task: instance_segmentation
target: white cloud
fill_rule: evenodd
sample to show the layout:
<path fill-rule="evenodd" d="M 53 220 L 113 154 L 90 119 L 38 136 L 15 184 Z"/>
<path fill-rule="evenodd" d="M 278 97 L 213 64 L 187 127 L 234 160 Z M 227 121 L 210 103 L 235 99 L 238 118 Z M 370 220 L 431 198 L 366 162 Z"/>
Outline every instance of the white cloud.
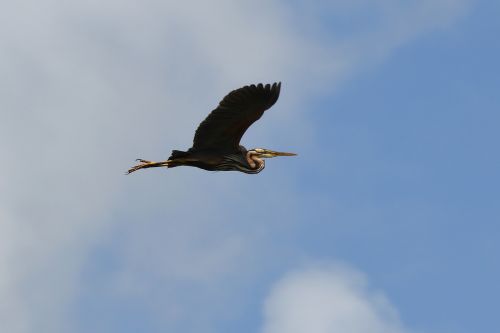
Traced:
<path fill-rule="evenodd" d="M 379 1 L 374 5 L 381 14 L 378 21 L 364 24 L 351 41 L 328 35 L 309 2 L 298 10 L 284 2 L 254 1 L 250 2 L 222 0 L 214 2 L 142 1 L 101 1 L 21 0 L 4 4 L 0 16 L 0 101 L 0 147 L 2 161 L 0 168 L 0 331 L 15 333 L 72 331 L 74 327 L 68 314 L 82 289 L 81 270 L 97 242 L 112 240 L 123 260 L 115 275 L 121 292 L 141 286 L 138 293 L 158 295 L 159 308 L 169 308 L 173 301 L 168 295 L 177 280 L 187 280 L 202 286 L 227 284 L 228 279 L 257 273 L 262 261 L 273 260 L 266 250 L 273 247 L 273 242 L 261 243 L 267 230 L 281 222 L 270 213 L 277 204 L 294 203 L 296 198 L 287 185 L 287 172 L 273 173 L 271 166 L 258 178 L 223 174 L 212 175 L 179 168 L 173 177 L 159 179 L 160 171 L 125 178 L 122 173 L 136 157 L 156 159 L 165 157 L 171 148 L 187 148 L 197 124 L 228 90 L 250 82 L 283 80 L 284 87 L 277 111 L 265 116 L 270 121 L 257 124 L 244 140 L 259 146 L 266 142 L 300 148 L 311 141 L 312 124 L 300 106 L 302 99 L 325 84 L 329 87 L 363 67 L 386 56 L 396 47 L 459 16 L 463 1 L 448 0 L 413 2 L 413 6 L 404 5 L 404 1 Z M 276 137 L 271 129 L 278 127 L 293 129 L 293 135 Z M 184 301 L 174 300 L 175 306 L 187 310 L 200 299 Z M 345 6 L 344 13 L 354 13 L 368 2 L 360 1 L 358 7 Z M 258 224 L 263 215 L 259 209 L 271 215 L 262 226 Z M 280 189 L 271 191 L 270 179 L 275 184 L 283 179 Z M 110 230 L 126 235 L 117 241 Z M 349 2 L 335 1 L 335 10 L 342 7 Z M 248 206 L 249 197 L 259 201 Z M 157 290 L 171 282 L 167 290 Z"/>
<path fill-rule="evenodd" d="M 396 310 L 381 292 L 372 290 L 368 285 L 365 277 L 360 272 L 339 264 L 327 266 L 323 265 L 290 273 L 276 283 L 265 303 L 265 321 L 262 333 L 306 333 L 310 332 L 321 333 L 408 333 L 409 331 L 402 326 Z"/>

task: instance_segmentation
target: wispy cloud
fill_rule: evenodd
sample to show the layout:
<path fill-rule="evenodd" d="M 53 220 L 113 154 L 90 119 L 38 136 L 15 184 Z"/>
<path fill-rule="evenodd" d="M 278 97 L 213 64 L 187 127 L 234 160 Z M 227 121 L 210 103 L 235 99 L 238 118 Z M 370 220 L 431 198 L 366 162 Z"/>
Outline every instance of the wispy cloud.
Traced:
<path fill-rule="evenodd" d="M 263 243 L 268 226 L 279 225 L 280 218 L 273 219 L 273 205 L 295 202 L 296 197 L 284 183 L 272 193 L 264 175 L 257 194 L 254 180 L 234 175 L 207 175 L 191 170 L 176 170 L 176 175 L 160 186 L 155 173 L 126 178 L 122 174 L 134 157 L 160 158 L 170 148 L 188 147 L 196 125 L 229 89 L 252 82 L 281 80 L 285 82 L 282 103 L 289 111 L 267 115 L 269 119 L 282 119 L 296 136 L 285 139 L 272 136 L 272 123 L 257 126 L 244 140 L 251 140 L 257 132 L 263 140 L 272 137 L 276 144 L 287 142 L 296 147 L 307 145 L 313 125 L 301 111 L 300 102 L 311 94 L 339 83 L 362 68 L 386 58 L 393 49 L 419 35 L 456 19 L 462 12 L 464 2 L 446 0 L 412 2 L 410 6 L 404 1 L 380 1 L 370 4 L 376 11 L 375 20 L 362 21 L 368 1 L 336 1 L 326 8 L 318 2 L 315 10 L 308 2 L 283 2 L 255 1 L 251 3 L 228 1 L 185 3 L 170 1 L 91 1 L 71 3 L 55 0 L 41 2 L 27 0 L 6 3 L 1 11 L 0 47 L 1 99 L 0 148 L 2 152 L 0 206 L 0 330 L 7 332 L 63 332 L 75 326 L 70 313 L 88 281 L 82 280 L 82 269 L 97 243 L 108 240 L 123 259 L 113 276 L 118 285 L 116 293 L 159 294 L 157 308 L 188 309 L 200 301 L 195 296 L 181 300 L 168 297 L 171 289 L 157 290 L 182 279 L 205 286 L 258 273 L 261 262 L 268 260 L 265 249 L 272 249 L 272 242 Z M 350 38 L 330 34 L 330 17 L 339 18 L 345 13 L 363 24 L 358 27 L 348 26 Z M 255 224 L 264 216 L 258 209 L 268 212 L 266 225 Z M 287 172 L 273 175 L 273 183 L 286 176 Z M 248 205 L 248 198 L 258 199 L 258 205 Z M 247 263 L 245 271 L 239 265 L 243 259 Z"/>
<path fill-rule="evenodd" d="M 395 308 L 382 293 L 369 287 L 365 277 L 362 273 L 344 265 L 319 265 L 290 273 L 276 283 L 265 303 L 265 321 L 262 333 L 278 333 L 282 332 L 297 333 L 315 332 L 320 333 L 332 333 L 336 332 L 351 333 L 408 333 L 401 323 Z"/>

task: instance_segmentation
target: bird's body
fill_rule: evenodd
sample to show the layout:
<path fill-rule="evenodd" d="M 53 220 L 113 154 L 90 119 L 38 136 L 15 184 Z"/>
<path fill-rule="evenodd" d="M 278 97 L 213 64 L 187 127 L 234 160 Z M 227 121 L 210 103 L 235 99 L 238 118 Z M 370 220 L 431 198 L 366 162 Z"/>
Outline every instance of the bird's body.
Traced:
<path fill-rule="evenodd" d="M 210 171 L 248 171 L 248 173 L 257 173 L 251 167 L 245 157 L 248 151 L 242 146 L 238 152 L 230 151 L 224 152 L 211 149 L 195 150 L 190 149 L 186 152 L 182 151 L 174 150 L 168 160 L 168 167 L 182 166 L 191 166 Z"/>
<path fill-rule="evenodd" d="M 276 102 L 279 96 L 281 84 L 276 82 L 272 85 L 251 85 L 235 90 L 228 94 L 200 125 L 196 131 L 192 147 L 186 151 L 173 150 L 171 155 L 167 161 L 159 162 L 152 162 L 140 159 L 139 164 L 130 169 L 128 174 L 143 168 L 162 167 L 192 166 L 211 171 L 238 171 L 251 174 L 258 173 L 264 169 L 265 165 L 263 158 L 269 158 L 277 156 L 292 156 L 296 154 L 277 152 L 260 148 L 248 150 L 239 143 L 243 135 L 250 125 L 260 118 L 264 112 Z"/>

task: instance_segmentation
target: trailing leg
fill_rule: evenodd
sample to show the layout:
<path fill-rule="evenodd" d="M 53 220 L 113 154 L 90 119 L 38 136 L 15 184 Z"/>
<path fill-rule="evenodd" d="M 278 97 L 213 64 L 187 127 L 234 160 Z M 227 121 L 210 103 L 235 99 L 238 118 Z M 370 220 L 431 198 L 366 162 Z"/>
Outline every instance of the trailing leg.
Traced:
<path fill-rule="evenodd" d="M 171 167 L 171 160 L 164 161 L 160 162 L 153 162 L 141 159 L 139 159 L 135 160 L 141 163 L 129 169 L 126 174 L 129 174 L 138 170 L 141 169 L 156 167 Z"/>

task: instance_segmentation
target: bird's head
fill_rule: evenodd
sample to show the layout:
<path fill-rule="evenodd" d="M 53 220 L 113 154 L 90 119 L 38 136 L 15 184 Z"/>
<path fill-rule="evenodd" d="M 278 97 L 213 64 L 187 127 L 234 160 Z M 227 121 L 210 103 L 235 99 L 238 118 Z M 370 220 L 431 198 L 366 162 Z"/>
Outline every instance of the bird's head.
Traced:
<path fill-rule="evenodd" d="M 252 169 L 256 169 L 258 173 L 265 167 L 265 163 L 263 159 L 266 158 L 271 158 L 279 156 L 295 156 L 298 154 L 292 153 L 282 152 L 278 152 L 267 149 L 261 148 L 256 148 L 248 150 L 246 157 L 248 163 Z"/>
<path fill-rule="evenodd" d="M 260 148 L 255 148 L 248 151 L 251 152 L 256 156 L 260 158 L 271 158 L 279 156 L 294 156 L 298 155 L 294 153 L 282 152 L 273 151 L 268 149 Z"/>

